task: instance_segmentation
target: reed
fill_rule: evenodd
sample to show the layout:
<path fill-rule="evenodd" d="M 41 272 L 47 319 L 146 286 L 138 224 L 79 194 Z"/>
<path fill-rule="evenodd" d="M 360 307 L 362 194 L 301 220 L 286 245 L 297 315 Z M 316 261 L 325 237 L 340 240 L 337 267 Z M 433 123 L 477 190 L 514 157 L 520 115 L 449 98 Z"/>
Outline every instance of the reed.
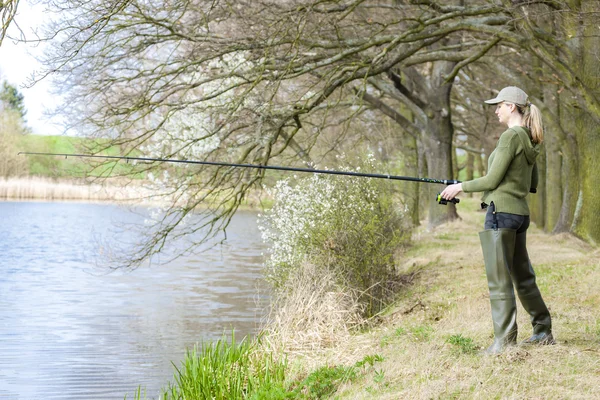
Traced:
<path fill-rule="evenodd" d="M 83 179 L 55 179 L 43 177 L 0 178 L 0 200 L 18 201 L 29 200 L 52 201 L 100 201 L 123 202 L 132 202 L 152 198 L 152 193 L 140 182 L 132 183 L 124 181 L 112 180 L 110 184 L 103 184 L 87 181 Z"/>

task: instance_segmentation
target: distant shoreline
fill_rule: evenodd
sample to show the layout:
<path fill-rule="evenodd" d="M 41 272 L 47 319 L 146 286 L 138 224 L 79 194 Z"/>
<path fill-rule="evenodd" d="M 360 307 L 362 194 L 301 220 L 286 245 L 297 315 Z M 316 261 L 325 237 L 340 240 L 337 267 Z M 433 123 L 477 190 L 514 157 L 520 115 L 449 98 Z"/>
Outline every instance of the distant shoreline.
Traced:
<path fill-rule="evenodd" d="M 146 186 L 144 181 L 124 181 L 112 180 L 113 184 L 101 184 L 87 181 L 83 179 L 56 179 L 44 177 L 17 177 L 13 178 L 0 178 L 0 201 L 58 201 L 91 202 L 110 202 L 114 203 L 141 204 L 152 206 L 163 206 L 171 204 L 167 198 L 158 196 L 156 192 Z M 262 202 L 263 196 L 257 191 L 251 191 L 238 209 L 253 210 L 262 210 L 266 206 Z"/>
<path fill-rule="evenodd" d="M 142 200 L 150 195 L 150 191 L 140 184 L 118 185 L 103 185 L 79 179 L 56 179 L 41 177 L 22 177 L 20 178 L 0 178 L 0 201 L 25 201 L 29 200 L 46 201 L 92 201 L 129 202 Z"/>

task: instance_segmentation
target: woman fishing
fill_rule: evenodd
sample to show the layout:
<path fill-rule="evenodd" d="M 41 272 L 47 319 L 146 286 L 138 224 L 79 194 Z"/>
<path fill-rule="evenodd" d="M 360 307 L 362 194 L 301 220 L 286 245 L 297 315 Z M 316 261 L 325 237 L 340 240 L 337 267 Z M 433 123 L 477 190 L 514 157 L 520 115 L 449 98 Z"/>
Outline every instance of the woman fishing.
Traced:
<path fill-rule="evenodd" d="M 487 176 L 448 186 L 441 194 L 442 199 L 451 200 L 461 192 L 484 192 L 482 207 L 487 207 L 484 229 L 479 235 L 483 252 L 489 291 L 495 340 L 484 352 L 488 354 L 499 354 L 508 346 L 515 345 L 517 340 L 516 303 L 514 292 L 515 287 L 521 303 L 530 316 L 534 334 L 522 344 L 554 344 L 550 314 L 536 283 L 536 277 L 528 256 L 526 245 L 526 234 L 530 223 L 529 210 L 526 198 L 529 192 L 535 193 L 538 180 L 536 162 L 543 139 L 541 111 L 529 102 L 527 93 L 516 87 L 506 87 L 493 99 L 484 102 L 496 105 L 496 113 L 500 122 L 509 128 L 502 134 L 489 158 Z"/>

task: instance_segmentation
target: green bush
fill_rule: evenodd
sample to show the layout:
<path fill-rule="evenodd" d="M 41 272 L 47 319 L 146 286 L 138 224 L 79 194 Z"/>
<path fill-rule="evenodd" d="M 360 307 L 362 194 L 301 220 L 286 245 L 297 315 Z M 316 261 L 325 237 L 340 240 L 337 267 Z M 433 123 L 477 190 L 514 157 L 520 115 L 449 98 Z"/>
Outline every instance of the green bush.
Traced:
<path fill-rule="evenodd" d="M 383 357 L 377 354 L 365 356 L 363 359 L 357 362 L 352 366 L 342 366 L 338 365 L 332 366 L 323 366 L 310 373 L 307 377 L 300 381 L 291 393 L 298 399 L 315 400 L 321 399 L 329 397 L 337 391 L 340 385 L 353 381 L 366 372 L 369 368 L 373 368 L 375 363 L 383 361 Z"/>
<path fill-rule="evenodd" d="M 278 291 L 294 290 L 287 283 L 303 265 L 312 264 L 334 275 L 337 284 L 345 290 L 356 291 L 365 316 L 373 316 L 392 299 L 397 279 L 394 264 L 394 255 L 397 249 L 408 241 L 410 231 L 405 221 L 409 221 L 393 202 L 389 181 L 368 178 L 315 174 L 299 179 L 293 187 L 289 179 L 278 182 L 273 191 L 274 205 L 265 215 L 260 217 L 259 224 L 264 239 L 271 243 L 271 252 L 266 264 L 267 278 Z M 370 169 L 375 169 L 373 158 L 367 160 Z"/>
<path fill-rule="evenodd" d="M 300 384 L 296 391 L 298 398 L 311 399 L 321 399 L 331 395 L 335 392 L 340 384 L 354 380 L 357 375 L 356 367 L 334 366 L 324 366 L 309 374 Z"/>

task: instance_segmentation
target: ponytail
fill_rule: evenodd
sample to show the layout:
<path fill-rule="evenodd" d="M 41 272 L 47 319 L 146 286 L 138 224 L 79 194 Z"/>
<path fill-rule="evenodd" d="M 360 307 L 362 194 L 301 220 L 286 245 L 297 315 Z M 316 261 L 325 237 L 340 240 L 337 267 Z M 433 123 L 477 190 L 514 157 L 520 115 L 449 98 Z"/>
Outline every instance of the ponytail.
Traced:
<path fill-rule="evenodd" d="M 533 143 L 539 144 L 543 142 L 543 132 L 542 117 L 541 112 L 538 107 L 530 103 L 525 106 L 518 106 L 519 111 L 523 116 L 523 121 L 526 127 L 530 130 Z"/>

